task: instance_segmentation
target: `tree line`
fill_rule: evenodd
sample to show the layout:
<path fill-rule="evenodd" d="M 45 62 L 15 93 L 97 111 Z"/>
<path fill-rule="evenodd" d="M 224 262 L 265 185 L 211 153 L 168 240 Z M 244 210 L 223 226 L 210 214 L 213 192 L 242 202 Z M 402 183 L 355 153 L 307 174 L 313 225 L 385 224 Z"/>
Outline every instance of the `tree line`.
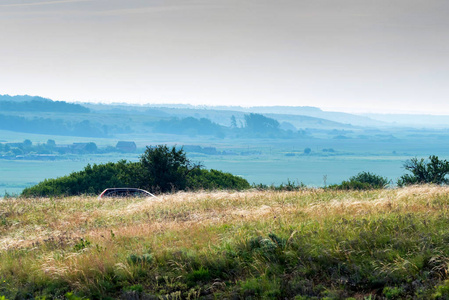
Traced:
<path fill-rule="evenodd" d="M 23 111 L 32 112 L 58 112 L 81 113 L 88 113 L 91 111 L 82 105 L 69 103 L 62 101 L 53 101 L 43 99 L 45 100 L 35 100 L 18 102 L 14 101 L 0 101 L 0 111 L 10 111 L 25 112 Z"/>
<path fill-rule="evenodd" d="M 6 115 L 0 114 L 0 129 L 18 132 L 48 134 L 64 136 L 102 137 L 108 137 L 107 130 L 104 126 L 102 127 L 88 120 L 76 121 L 72 122 L 61 119 L 56 119 L 37 117 L 31 118 L 31 119 L 19 116 Z"/>
<path fill-rule="evenodd" d="M 214 136 L 218 138 L 223 138 L 227 136 L 231 136 L 239 138 L 264 138 L 287 139 L 305 137 L 305 131 L 300 130 L 292 131 L 282 129 L 278 121 L 260 114 L 252 113 L 245 115 L 240 127 L 238 125 L 234 115 L 231 118 L 231 126 L 229 127 L 218 124 L 206 118 L 202 118 L 198 119 L 193 117 L 165 119 L 153 122 L 146 122 L 145 126 L 150 127 L 154 132 L 195 136 Z"/>

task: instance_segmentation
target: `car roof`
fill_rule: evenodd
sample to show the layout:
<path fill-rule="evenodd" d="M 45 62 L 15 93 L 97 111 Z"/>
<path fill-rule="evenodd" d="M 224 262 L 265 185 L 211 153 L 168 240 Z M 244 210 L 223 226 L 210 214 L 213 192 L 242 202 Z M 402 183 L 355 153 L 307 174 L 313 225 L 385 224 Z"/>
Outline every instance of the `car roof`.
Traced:
<path fill-rule="evenodd" d="M 133 188 L 126 187 L 122 188 L 107 188 L 99 195 L 99 199 L 100 198 L 104 195 L 109 192 L 118 192 L 123 191 L 136 192 L 140 192 L 156 198 L 157 198 L 156 196 L 149 192 L 145 190 L 137 188 Z"/>

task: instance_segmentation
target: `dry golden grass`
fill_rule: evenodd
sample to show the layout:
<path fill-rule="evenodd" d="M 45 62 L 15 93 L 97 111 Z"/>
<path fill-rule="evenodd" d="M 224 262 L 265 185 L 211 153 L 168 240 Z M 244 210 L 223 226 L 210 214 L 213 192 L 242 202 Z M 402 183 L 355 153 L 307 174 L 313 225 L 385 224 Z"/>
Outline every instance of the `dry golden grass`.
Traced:
<path fill-rule="evenodd" d="M 291 192 L 263 191 L 231 192 L 206 192 L 188 193 L 182 192 L 157 198 L 139 199 L 99 199 L 92 197 L 75 197 L 48 199 L 44 198 L 32 199 L 6 199 L 0 203 L 0 214 L 7 224 L 0 229 L 0 249 L 4 251 L 13 248 L 30 247 L 38 242 L 65 237 L 75 240 L 81 237 L 88 237 L 103 244 L 111 238 L 111 230 L 117 236 L 134 238 L 167 232 L 178 232 L 183 235 L 195 232 L 199 228 L 223 224 L 241 226 L 249 222 L 275 223 L 280 219 L 288 223 L 289 219 L 301 216 L 305 219 L 321 220 L 333 216 L 353 216 L 371 214 L 387 214 L 395 212 L 418 212 L 425 213 L 441 209 L 437 200 L 448 198 L 449 188 L 434 186 L 417 186 L 403 189 L 372 191 L 351 192 L 314 189 Z"/>
<path fill-rule="evenodd" d="M 72 290 L 82 290 L 87 286 L 95 286 L 95 281 L 111 273 L 118 274 L 132 282 L 136 271 L 126 260 L 130 254 L 141 255 L 151 249 L 151 253 L 162 256 L 166 253 L 175 253 L 179 251 L 194 251 L 204 256 L 212 255 L 213 250 L 228 244 L 235 245 L 256 235 L 265 236 L 272 232 L 291 232 L 292 236 L 301 230 L 318 231 L 332 224 L 344 224 L 338 229 L 350 238 L 353 233 L 352 225 L 344 220 L 364 219 L 369 222 L 377 218 L 410 214 L 421 216 L 425 219 L 429 216 L 449 215 L 449 187 L 429 186 L 415 186 L 402 189 L 363 191 L 335 191 L 319 189 L 306 189 L 292 192 L 262 191 L 228 192 L 224 191 L 187 193 L 183 192 L 152 198 L 122 198 L 98 199 L 94 197 L 85 197 L 18 199 L 11 198 L 0 201 L 0 255 L 2 259 L 0 274 L 11 274 L 20 281 L 30 280 L 30 276 L 44 280 L 62 280 L 69 283 Z M 174 268 L 183 269 L 188 267 L 171 260 Z"/>

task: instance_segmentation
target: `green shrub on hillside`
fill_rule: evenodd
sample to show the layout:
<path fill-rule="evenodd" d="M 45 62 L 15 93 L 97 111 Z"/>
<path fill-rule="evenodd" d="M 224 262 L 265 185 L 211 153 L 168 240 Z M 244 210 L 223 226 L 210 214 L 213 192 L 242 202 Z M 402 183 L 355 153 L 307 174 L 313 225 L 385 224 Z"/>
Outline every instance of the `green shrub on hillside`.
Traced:
<path fill-rule="evenodd" d="M 429 157 L 429 161 L 422 158 L 418 160 L 416 157 L 406 161 L 404 164 L 404 168 L 412 173 L 403 175 L 397 182 L 398 186 L 403 186 L 417 184 L 423 184 L 427 183 L 438 184 L 449 184 L 449 179 L 445 178 L 449 171 L 449 162 L 446 160 L 440 160 L 437 156 L 433 155 Z"/>
<path fill-rule="evenodd" d="M 280 185 L 276 185 L 272 184 L 273 185 L 257 184 L 253 184 L 253 186 L 252 187 L 258 190 L 262 191 L 266 191 L 270 190 L 275 191 L 296 191 L 301 190 L 306 188 L 305 184 L 301 182 L 295 182 L 288 179 L 286 183 L 281 183 Z"/>
<path fill-rule="evenodd" d="M 200 169 L 201 165 L 192 162 L 188 159 L 184 150 L 173 147 L 171 149 L 165 145 L 160 145 L 153 147 L 147 147 L 140 159 L 140 163 L 142 168 L 140 174 L 142 179 L 141 186 L 143 188 L 155 192 L 169 192 L 175 190 L 184 190 L 188 187 L 187 180 L 189 174 Z"/>
<path fill-rule="evenodd" d="M 384 188 L 388 185 L 389 181 L 386 177 L 384 177 L 368 172 L 361 172 L 354 176 L 350 177 L 348 181 L 344 181 L 338 185 L 332 185 L 328 187 L 332 189 L 347 190 L 359 190 L 380 189 Z"/>
<path fill-rule="evenodd" d="M 204 189 L 208 190 L 219 189 L 230 189 L 241 190 L 250 188 L 248 181 L 238 176 L 232 175 L 231 173 L 227 173 L 219 171 L 213 169 L 209 170 L 202 169 L 198 169 L 191 173 L 187 178 L 187 184 L 189 188 L 193 190 Z"/>
<path fill-rule="evenodd" d="M 139 176 L 141 168 L 140 164 L 136 162 L 130 162 L 122 160 L 116 163 L 96 164 L 92 165 L 88 164 L 82 171 L 74 172 L 69 175 L 53 179 L 47 179 L 34 186 L 24 189 L 21 195 L 26 197 L 41 196 L 55 196 L 89 194 L 98 194 L 108 187 L 134 187 L 135 183 L 139 181 Z"/>
<path fill-rule="evenodd" d="M 22 193 L 23 197 L 64 196 L 87 194 L 100 194 L 105 188 L 120 187 L 129 187 L 145 189 L 155 193 L 183 190 L 214 189 L 246 189 L 250 187 L 249 183 L 243 178 L 219 171 L 202 169 L 200 165 L 191 162 L 182 149 L 170 148 L 164 145 L 153 147 L 148 147 L 139 162 L 129 162 L 125 160 L 114 163 L 87 165 L 81 172 L 74 172 L 69 175 L 54 179 L 47 179 L 34 186 L 24 189 Z"/>

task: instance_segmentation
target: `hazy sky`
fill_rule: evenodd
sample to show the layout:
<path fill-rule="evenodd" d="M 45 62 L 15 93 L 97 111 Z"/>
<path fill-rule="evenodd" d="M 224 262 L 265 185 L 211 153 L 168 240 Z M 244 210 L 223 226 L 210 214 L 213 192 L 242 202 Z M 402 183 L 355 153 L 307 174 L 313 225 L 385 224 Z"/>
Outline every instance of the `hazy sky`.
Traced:
<path fill-rule="evenodd" d="M 57 100 L 76 101 L 149 103 L 183 103 L 217 105 L 279 105 L 316 106 L 326 109 L 338 108 L 353 111 L 411 111 L 449 114 L 449 0 L 443 0 L 142 0 L 0 0 L 0 94 L 22 94 L 39 95 Z"/>

